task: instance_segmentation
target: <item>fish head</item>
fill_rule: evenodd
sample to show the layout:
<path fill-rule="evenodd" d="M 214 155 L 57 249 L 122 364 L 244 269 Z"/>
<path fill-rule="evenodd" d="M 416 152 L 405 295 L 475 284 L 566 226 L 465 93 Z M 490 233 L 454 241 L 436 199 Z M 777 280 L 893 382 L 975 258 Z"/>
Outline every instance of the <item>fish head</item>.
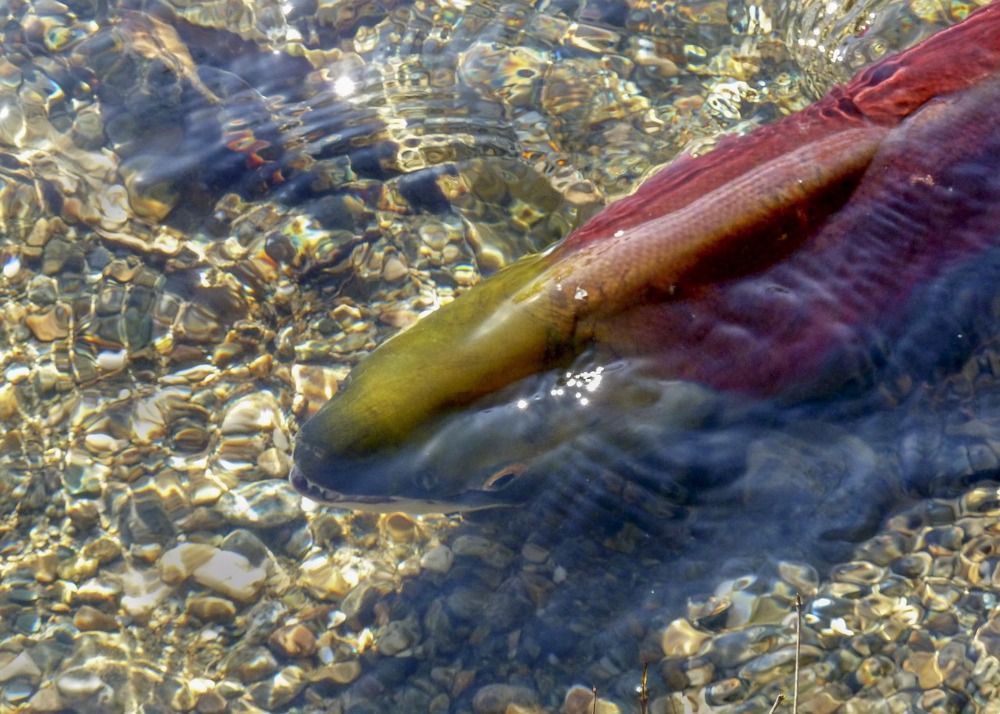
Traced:
<path fill-rule="evenodd" d="M 603 466 L 620 463 L 623 452 L 648 452 L 659 449 L 666 433 L 694 429 L 719 407 L 719 394 L 689 382 L 660 379 L 643 360 L 603 359 L 588 350 L 571 364 L 526 377 L 464 407 L 440 413 L 395 442 L 367 442 L 358 436 L 351 384 L 302 427 L 297 438 L 291 482 L 301 493 L 314 500 L 343 508 L 381 512 L 442 513 L 519 506 L 533 502 L 570 471 L 597 473 Z M 353 435 L 342 440 L 331 439 L 331 434 Z"/>
<path fill-rule="evenodd" d="M 381 512 L 402 511 L 413 513 L 469 511 L 492 507 L 515 506 L 528 502 L 540 484 L 539 464 L 556 439 L 542 412 L 551 413 L 553 405 L 545 403 L 539 377 L 501 391 L 464 408 L 446 411 L 417 426 L 399 440 L 364 445 L 331 443 L 330 434 L 353 429 L 354 416 L 335 398 L 301 428 L 296 444 L 292 483 L 304 495 L 320 502 L 344 508 Z"/>

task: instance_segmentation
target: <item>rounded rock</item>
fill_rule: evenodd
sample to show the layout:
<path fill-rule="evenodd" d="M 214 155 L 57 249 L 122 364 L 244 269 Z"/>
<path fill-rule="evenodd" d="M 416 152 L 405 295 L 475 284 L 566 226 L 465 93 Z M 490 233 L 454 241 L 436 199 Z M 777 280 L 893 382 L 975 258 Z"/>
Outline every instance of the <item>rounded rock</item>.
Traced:
<path fill-rule="evenodd" d="M 119 628 L 119 624 L 114 616 L 103 612 L 92 606 L 86 605 L 79 608 L 74 615 L 73 621 L 75 626 L 82 631 L 95 631 L 116 632 Z"/>
<path fill-rule="evenodd" d="M 445 545 L 440 545 L 432 548 L 423 554 L 420 559 L 420 566 L 426 570 L 437 573 L 445 573 L 450 570 L 454 562 L 454 555 L 451 549 Z"/>
<path fill-rule="evenodd" d="M 272 528 L 290 523 L 301 516 L 301 497 L 286 480 L 268 480 L 246 484 L 221 495 L 217 508 L 224 518 L 231 523 L 242 527 Z"/>
<path fill-rule="evenodd" d="M 527 687 L 502 683 L 484 685 L 476 693 L 473 698 L 472 707 L 475 714 L 505 714 L 511 706 L 531 707 L 538 705 L 538 695 L 534 690 Z"/>
<path fill-rule="evenodd" d="M 339 686 L 348 684 L 356 680 L 360 675 L 362 670 L 360 662 L 356 660 L 347 660 L 330 664 L 313 671 L 310 675 L 311 682 L 329 682 Z"/>
<path fill-rule="evenodd" d="M 315 635 L 307 628 L 299 623 L 280 628 L 271 634 L 268 640 L 268 645 L 277 653 L 291 658 L 310 657 L 316 652 L 317 645 Z"/>
<path fill-rule="evenodd" d="M 79 700 L 93 696 L 107 686 L 103 680 L 96 674 L 81 667 L 75 667 L 65 671 L 56 678 L 56 685 L 61 695 L 71 700 Z"/>
<path fill-rule="evenodd" d="M 187 603 L 187 611 L 204 622 L 223 624 L 232 622 L 235 618 L 237 611 L 232 601 L 222 597 L 203 595 L 191 597 Z"/>

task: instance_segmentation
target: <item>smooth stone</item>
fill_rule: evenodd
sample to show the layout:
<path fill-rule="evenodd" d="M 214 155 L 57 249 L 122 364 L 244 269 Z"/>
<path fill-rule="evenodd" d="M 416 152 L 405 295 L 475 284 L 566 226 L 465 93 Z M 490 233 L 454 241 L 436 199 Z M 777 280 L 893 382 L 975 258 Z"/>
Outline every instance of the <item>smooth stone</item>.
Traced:
<path fill-rule="evenodd" d="M 92 672 L 80 667 L 75 667 L 64 672 L 56 678 L 56 685 L 60 693 L 67 698 L 73 700 L 84 699 L 94 695 L 107 686 L 101 678 Z"/>
<path fill-rule="evenodd" d="M 245 556 L 228 551 L 218 550 L 203 564 L 195 569 L 192 574 L 195 580 L 202 585 L 222 595 L 244 602 L 248 602 L 254 599 L 262 588 L 267 576 L 266 570 L 263 566 L 253 567 Z"/>
<path fill-rule="evenodd" d="M 223 668 L 226 673 L 244 684 L 248 684 L 262 680 L 275 674 L 278 670 L 278 663 L 271 651 L 264 647 L 239 648 L 227 655 L 223 663 Z"/>
<path fill-rule="evenodd" d="M 669 657 L 689 657 L 698 653 L 705 641 L 711 638 L 709 634 L 698 630 L 685 619 L 678 619 L 671 622 L 663 631 L 661 635 L 661 647 L 664 654 Z"/>
<path fill-rule="evenodd" d="M 32 695 L 34 688 L 32 684 L 24 680 L 19 679 L 6 683 L 0 691 L 0 696 L 8 703 L 17 705 L 29 699 Z"/>
<path fill-rule="evenodd" d="M 307 628 L 299 623 L 280 628 L 271 634 L 267 641 L 272 650 L 287 657 L 297 658 L 302 657 L 310 657 L 315 653 L 317 646 L 315 635 Z"/>
<path fill-rule="evenodd" d="M 404 652 L 414 645 L 419 639 L 419 628 L 414 621 L 392 621 L 380 629 L 376 641 L 376 647 L 379 653 L 389 657 L 398 655 Z"/>
<path fill-rule="evenodd" d="M 195 708 L 198 714 L 222 714 L 228 710 L 229 705 L 226 699 L 214 689 L 199 695 Z"/>
<path fill-rule="evenodd" d="M 73 618 L 74 625 L 82 631 L 96 631 L 115 632 L 119 630 L 119 624 L 114 616 L 101 611 L 94 607 L 88 605 L 84 605 L 78 609 Z"/>
<path fill-rule="evenodd" d="M 196 569 L 208 561 L 219 550 L 211 545 L 196 543 L 183 543 L 165 552 L 159 562 L 158 567 L 161 579 L 166 583 L 172 585 L 179 584 L 189 577 Z"/>
<path fill-rule="evenodd" d="M 473 698 L 472 707 L 475 714 L 506 714 L 509 706 L 534 706 L 538 704 L 538 696 L 535 691 L 527 687 L 501 683 L 485 685 L 478 690 Z"/>
<path fill-rule="evenodd" d="M 315 683 L 320 682 L 331 682 L 337 685 L 343 685 L 348 684 L 354 681 L 360 676 L 362 669 L 360 662 L 356 660 L 347 660 L 330 664 L 313 671 L 310 675 L 310 680 Z"/>
<path fill-rule="evenodd" d="M 3 665 L 0 669 L 0 682 L 6 682 L 12 679 L 20 677 L 37 684 L 43 673 L 27 651 L 22 651 Z"/>
<path fill-rule="evenodd" d="M 426 570 L 437 573 L 445 573 L 450 570 L 454 562 L 454 555 L 452 550 L 446 545 L 438 545 L 424 553 L 420 559 L 420 565 Z"/>
<path fill-rule="evenodd" d="M 30 711 L 39 713 L 60 712 L 66 709 L 66 703 L 59 694 L 56 687 L 49 684 L 40 689 L 31 699 L 28 706 Z"/>
<path fill-rule="evenodd" d="M 561 714 L 619 714 L 620 710 L 617 705 L 609 701 L 596 697 L 593 690 L 580 685 L 575 685 L 568 690 L 561 709 Z"/>
<path fill-rule="evenodd" d="M 292 701 L 301 691 L 307 682 L 300 667 L 290 666 L 280 671 L 270 680 L 253 685 L 249 691 L 254 702 L 265 709 L 272 710 L 283 707 Z"/>
<path fill-rule="evenodd" d="M 481 536 L 463 535 L 458 537 L 452 542 L 451 547 L 455 555 L 475 558 L 494 568 L 501 569 L 508 567 L 514 558 L 514 554 L 509 548 Z"/>
<path fill-rule="evenodd" d="M 287 524 L 301 517 L 301 508 L 302 498 L 286 480 L 268 480 L 246 484 L 233 489 L 221 495 L 217 505 L 218 510 L 228 522 L 244 527 L 271 528 Z"/>
<path fill-rule="evenodd" d="M 216 596 L 200 595 L 191 597 L 187 603 L 187 611 L 195 617 L 205 622 L 224 624 L 232 622 L 237 614 L 237 610 L 232 600 Z"/>

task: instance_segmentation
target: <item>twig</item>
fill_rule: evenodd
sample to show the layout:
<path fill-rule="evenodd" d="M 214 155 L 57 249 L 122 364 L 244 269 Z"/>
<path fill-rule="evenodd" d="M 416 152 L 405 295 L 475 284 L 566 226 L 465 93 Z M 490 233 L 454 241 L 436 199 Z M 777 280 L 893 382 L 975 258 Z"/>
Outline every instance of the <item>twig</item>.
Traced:
<path fill-rule="evenodd" d="M 778 706 L 783 702 L 785 698 L 785 694 L 779 694 L 773 704 L 768 714 L 774 714 Z"/>
<path fill-rule="evenodd" d="M 647 705 L 649 697 L 647 686 L 648 662 L 644 664 L 640 690 L 639 698 L 641 714 L 647 714 Z"/>
<path fill-rule="evenodd" d="M 799 676 L 800 664 L 801 640 L 802 608 L 802 602 L 800 594 L 796 594 L 796 636 L 795 651 L 794 672 L 793 691 L 792 714 L 797 714 Z"/>

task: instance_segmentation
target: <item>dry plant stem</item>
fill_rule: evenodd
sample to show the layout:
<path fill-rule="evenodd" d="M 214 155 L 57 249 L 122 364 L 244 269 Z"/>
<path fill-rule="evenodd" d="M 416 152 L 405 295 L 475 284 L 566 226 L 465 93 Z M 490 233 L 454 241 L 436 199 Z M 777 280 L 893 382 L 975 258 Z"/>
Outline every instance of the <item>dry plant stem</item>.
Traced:
<path fill-rule="evenodd" d="M 785 694 L 779 694 L 773 704 L 768 714 L 774 714 L 778 706 L 782 703 L 785 698 Z"/>
<path fill-rule="evenodd" d="M 796 632 L 795 653 L 792 709 L 793 714 L 797 714 L 798 692 L 800 662 L 801 640 L 802 606 L 801 595 L 796 594 Z"/>
<path fill-rule="evenodd" d="M 647 714 L 647 705 L 649 697 L 647 686 L 648 663 L 644 663 L 643 671 L 639 696 L 641 714 Z"/>

